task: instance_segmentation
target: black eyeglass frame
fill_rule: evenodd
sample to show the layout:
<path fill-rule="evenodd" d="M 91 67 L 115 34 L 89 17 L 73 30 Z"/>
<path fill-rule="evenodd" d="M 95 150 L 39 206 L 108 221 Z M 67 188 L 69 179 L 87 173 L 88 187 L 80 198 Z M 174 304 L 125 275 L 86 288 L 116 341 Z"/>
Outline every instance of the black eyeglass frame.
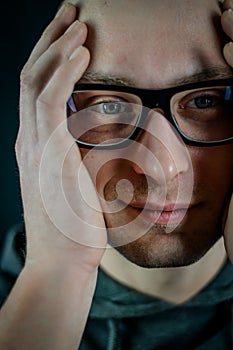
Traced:
<path fill-rule="evenodd" d="M 212 87 L 233 86 L 233 78 L 226 78 L 224 79 L 210 80 L 180 85 L 163 89 L 145 89 L 122 85 L 109 85 L 98 83 L 86 83 L 76 84 L 72 92 L 97 90 L 123 92 L 136 95 L 142 100 L 142 106 L 152 109 L 158 108 L 163 110 L 165 114 L 165 118 L 175 127 L 185 144 L 192 146 L 204 147 L 224 145 L 233 143 L 233 136 L 226 139 L 214 141 L 202 141 L 193 139 L 184 134 L 180 129 L 178 124 L 170 109 L 170 102 L 172 97 L 176 94 L 184 91 Z M 102 149 L 117 149 L 127 147 L 132 141 L 136 139 L 149 113 L 145 112 L 139 116 L 139 120 L 133 131 L 129 136 L 129 137 L 116 143 L 104 144 L 90 144 L 77 140 L 75 140 L 80 148 L 93 149 L 91 148 Z"/>

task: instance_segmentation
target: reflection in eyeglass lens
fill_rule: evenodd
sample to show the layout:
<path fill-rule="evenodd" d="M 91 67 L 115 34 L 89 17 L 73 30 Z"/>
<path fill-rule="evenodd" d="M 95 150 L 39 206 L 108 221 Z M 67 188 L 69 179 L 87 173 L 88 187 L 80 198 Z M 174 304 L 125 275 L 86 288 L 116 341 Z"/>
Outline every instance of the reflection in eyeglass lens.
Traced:
<path fill-rule="evenodd" d="M 140 118 L 142 114 L 142 101 L 140 97 L 129 93 L 114 91 L 91 90 L 89 91 L 78 91 L 73 93 L 68 103 L 67 113 L 68 121 L 68 130 L 75 139 L 87 144 L 97 145 L 102 143 L 109 144 L 113 144 L 130 137 L 139 123 Z M 233 119 L 232 87 L 228 86 L 212 87 L 180 92 L 171 97 L 170 108 L 173 119 L 177 129 L 190 138 L 199 141 L 215 141 L 227 139 L 233 136 Z"/>

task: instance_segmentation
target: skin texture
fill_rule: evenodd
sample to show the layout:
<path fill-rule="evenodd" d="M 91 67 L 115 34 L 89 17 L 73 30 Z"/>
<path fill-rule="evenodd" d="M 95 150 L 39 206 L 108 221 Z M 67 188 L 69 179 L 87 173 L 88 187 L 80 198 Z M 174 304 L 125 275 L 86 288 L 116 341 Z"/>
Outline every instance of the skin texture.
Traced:
<path fill-rule="evenodd" d="M 62 8 L 46 29 L 33 51 L 21 74 L 20 127 L 16 145 L 17 158 L 19 167 L 27 237 L 27 254 L 25 266 L 0 313 L 0 348 L 12 350 L 20 347 L 25 350 L 77 349 L 82 337 L 94 293 L 98 268 L 102 258 L 107 240 L 106 224 L 115 226 L 117 222 L 130 220 L 132 214 L 127 210 L 114 216 L 105 214 L 105 221 L 100 211 L 90 207 L 83 199 L 80 188 L 89 194 L 89 200 L 97 205 L 98 201 L 93 181 L 96 175 L 94 168 L 101 158 L 107 159 L 107 152 L 92 154 L 79 150 L 65 127 L 53 134 L 58 124 L 66 125 L 66 103 L 72 92 L 75 83 L 81 79 L 86 69 L 129 79 L 138 86 L 148 88 L 165 87 L 173 84 L 178 79 L 189 76 L 209 66 L 228 67 L 222 53 L 233 68 L 233 46 L 222 41 L 219 2 L 203 0 L 187 1 L 176 0 L 146 1 L 147 6 L 141 7 L 141 1 L 85 1 L 80 7 L 80 18 L 87 23 L 89 31 L 87 42 L 87 26 L 74 21 L 78 15 L 75 6 L 69 5 Z M 189 225 L 185 220 L 171 235 L 165 235 L 162 227 L 155 227 L 147 235 L 121 249 L 123 255 L 139 264 L 150 266 L 184 264 L 196 259 L 209 249 L 221 234 L 227 202 L 231 195 L 232 177 L 232 145 L 213 148 L 189 148 L 194 174 L 194 190 L 192 199 L 198 206 L 187 215 Z M 175 194 L 177 171 L 184 183 L 190 171 L 187 160 L 178 145 L 174 148 L 176 168 L 172 157 L 164 147 L 164 143 L 148 135 L 148 130 L 140 135 L 135 149 L 128 150 L 135 161 L 116 159 L 103 166 L 98 173 L 96 186 L 99 193 L 109 199 L 114 198 L 116 183 L 123 178 L 131 182 L 136 187 L 135 194 L 141 198 L 146 174 L 150 181 L 152 194 L 161 193 L 161 173 L 149 164 L 142 145 L 146 145 L 156 156 L 161 164 L 168 189 L 166 198 L 173 201 Z M 161 295 L 169 292 L 177 296 L 186 283 L 194 296 L 201 287 L 195 290 L 195 285 L 203 286 L 219 272 L 223 259 L 218 257 L 219 246 L 216 250 L 210 250 L 211 259 L 206 260 L 207 254 L 199 261 L 203 263 L 195 270 L 195 265 L 173 269 L 162 270 L 163 280 L 154 278 L 153 285 L 160 287 Z M 84 221 L 75 226 L 60 197 L 61 183 L 61 160 L 66 153 L 62 176 L 63 188 L 67 199 L 74 210 Z M 229 210 L 224 235 L 228 256 L 233 257 L 232 240 L 232 214 Z M 224 12 L 221 18 L 223 28 L 230 38 L 226 38 L 226 42 L 233 40 L 233 21 L 230 12 Z M 66 229 L 74 234 L 74 240 L 68 239 L 52 219 L 51 214 L 66 225 Z M 137 269 L 140 284 L 147 283 L 148 277 L 147 270 L 135 265 Z M 83 159 L 89 171 L 84 170 L 84 180 L 77 179 L 77 171 Z M 161 135 L 168 144 L 176 141 L 169 128 L 165 128 L 166 133 Z M 46 164 L 43 174 L 39 177 L 41 163 L 45 158 Z M 231 5 L 230 0 L 223 3 L 224 11 Z M 128 265 L 124 260 L 122 271 L 127 272 Z M 121 193 L 125 192 L 125 182 L 121 182 Z M 46 206 L 41 194 L 48 194 Z M 89 220 L 102 231 L 87 224 Z M 151 269 L 155 277 L 158 269 Z M 147 128 L 154 126 L 151 120 Z M 141 167 L 138 158 L 145 164 Z M 146 280 L 140 279 L 143 273 Z M 184 185 L 182 193 L 186 195 Z"/>
<path fill-rule="evenodd" d="M 226 76 L 232 76 L 231 71 L 222 54 L 222 48 L 226 40 L 220 26 L 220 6 L 218 2 L 200 1 L 196 2 L 168 1 L 161 2 L 148 1 L 148 5 L 142 9 L 138 1 L 128 1 L 125 6 L 123 1 L 91 2 L 79 3 L 80 11 L 80 20 L 88 24 L 89 33 L 86 45 L 90 49 L 92 60 L 88 68 L 87 78 L 95 73 L 100 73 L 128 81 L 135 86 L 145 88 L 162 88 L 175 85 L 181 78 L 186 79 L 207 69 L 218 67 L 226 68 Z M 148 267 L 177 266 L 189 264 L 199 259 L 209 250 L 222 234 L 225 215 L 232 190 L 233 170 L 232 145 L 217 147 L 188 147 L 192 163 L 194 178 L 194 187 L 191 202 L 192 208 L 188 210 L 186 217 L 171 234 L 166 234 L 164 226 L 156 224 L 143 236 L 126 245 L 116 248 L 128 259 L 139 265 Z M 126 179 L 134 186 L 134 200 L 141 202 L 149 192 L 149 197 L 158 203 L 163 195 L 167 203 L 176 202 L 178 183 L 182 192 L 182 200 L 186 201 L 185 187 L 190 179 L 190 167 L 182 154 L 169 154 L 166 145 L 168 139 L 174 140 L 175 136 L 171 134 L 169 139 L 166 131 L 162 132 L 160 142 L 146 131 L 138 136 L 137 143 L 129 150 L 112 152 L 113 160 L 102 166 L 97 177 L 94 163 L 103 162 L 103 158 L 108 157 L 106 151 L 94 151 L 89 153 L 81 149 L 82 156 L 92 178 L 96 183 L 99 194 L 107 200 L 116 199 L 116 187 L 119 180 Z M 137 216 L 135 209 L 127 207 L 118 213 L 104 215 L 108 228 L 126 224 Z M 165 177 L 166 193 L 161 175 L 161 171 L 153 167 L 147 149 L 151 151 L 161 166 Z M 124 194 L 127 190 L 128 182 L 122 185 L 119 199 L 127 202 Z M 120 245 L 116 234 L 109 233 L 109 241 L 114 245 Z M 147 124 L 147 130 L 153 129 L 153 122 Z M 119 41 L 121 45 L 113 45 Z M 128 162 L 125 157 L 133 160 Z"/>

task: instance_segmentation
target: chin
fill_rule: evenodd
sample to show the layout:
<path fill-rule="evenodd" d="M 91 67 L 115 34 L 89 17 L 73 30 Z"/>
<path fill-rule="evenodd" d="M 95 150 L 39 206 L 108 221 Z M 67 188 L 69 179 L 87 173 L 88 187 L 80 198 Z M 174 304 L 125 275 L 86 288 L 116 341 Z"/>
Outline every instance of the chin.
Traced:
<path fill-rule="evenodd" d="M 222 235 L 216 232 L 213 236 L 213 232 L 203 232 L 199 230 L 198 232 L 188 233 L 184 231 L 176 230 L 171 233 L 159 233 L 155 228 L 138 239 L 125 245 L 116 246 L 114 240 L 110 239 L 110 244 L 128 260 L 137 265 L 146 268 L 165 268 L 187 266 L 196 262 L 202 258 L 217 241 Z"/>

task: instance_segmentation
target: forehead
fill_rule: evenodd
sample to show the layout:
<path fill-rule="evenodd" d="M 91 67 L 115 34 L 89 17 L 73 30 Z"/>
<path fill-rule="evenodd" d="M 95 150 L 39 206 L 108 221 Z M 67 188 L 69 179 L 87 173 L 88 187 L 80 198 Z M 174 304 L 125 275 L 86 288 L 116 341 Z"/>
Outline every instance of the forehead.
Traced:
<path fill-rule="evenodd" d="M 131 81 L 137 86 L 149 88 L 164 87 L 182 78 L 212 67 L 227 67 L 222 55 L 223 35 L 220 24 L 220 16 L 221 12 L 218 0 L 147 0 L 143 1 L 139 0 L 83 0 L 78 3 L 80 11 L 80 20 L 87 23 L 89 30 L 87 45 L 91 52 L 92 61 L 87 71 L 106 74 L 120 78 L 122 77 Z"/>

